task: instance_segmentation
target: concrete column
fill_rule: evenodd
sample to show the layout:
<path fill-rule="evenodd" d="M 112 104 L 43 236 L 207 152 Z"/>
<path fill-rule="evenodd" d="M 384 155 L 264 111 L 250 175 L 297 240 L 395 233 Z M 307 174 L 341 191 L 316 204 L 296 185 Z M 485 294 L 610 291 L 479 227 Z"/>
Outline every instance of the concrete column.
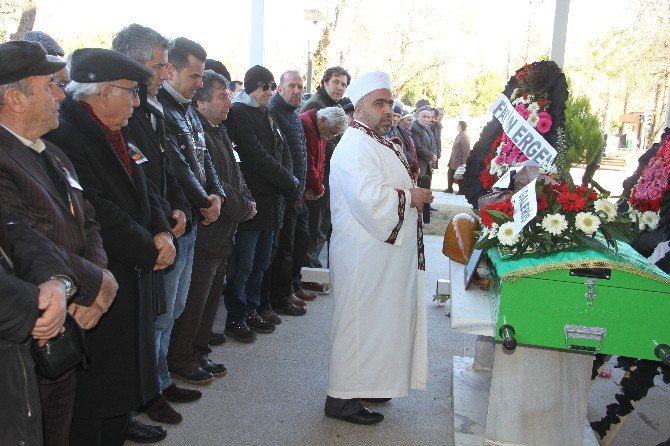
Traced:
<path fill-rule="evenodd" d="M 264 0 L 252 0 L 251 34 L 250 66 L 259 65 L 263 65 L 264 32 Z"/>
<path fill-rule="evenodd" d="M 567 29 L 570 0 L 556 0 L 553 35 L 550 59 L 557 63 L 557 64 L 561 69 L 564 63 Z"/>
<path fill-rule="evenodd" d="M 668 89 L 669 93 L 668 101 L 666 107 L 666 113 L 665 128 L 670 127 L 670 88 Z"/>

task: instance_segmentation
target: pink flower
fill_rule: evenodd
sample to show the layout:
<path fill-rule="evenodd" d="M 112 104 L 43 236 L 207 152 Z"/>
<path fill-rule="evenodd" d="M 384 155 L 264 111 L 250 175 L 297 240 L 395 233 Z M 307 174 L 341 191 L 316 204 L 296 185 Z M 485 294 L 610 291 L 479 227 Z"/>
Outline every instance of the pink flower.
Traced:
<path fill-rule="evenodd" d="M 539 133 L 544 134 L 548 132 L 551 128 L 551 126 L 552 122 L 550 118 L 548 119 L 544 119 L 540 118 L 536 126 L 536 129 Z"/>
<path fill-rule="evenodd" d="M 519 112 L 522 117 L 527 120 L 530 116 L 531 115 L 531 111 L 527 109 L 524 108 L 523 110 Z"/>
<path fill-rule="evenodd" d="M 525 104 L 521 103 L 520 102 L 517 106 L 516 104 L 515 110 L 520 114 L 522 114 L 524 110 L 526 110 Z"/>

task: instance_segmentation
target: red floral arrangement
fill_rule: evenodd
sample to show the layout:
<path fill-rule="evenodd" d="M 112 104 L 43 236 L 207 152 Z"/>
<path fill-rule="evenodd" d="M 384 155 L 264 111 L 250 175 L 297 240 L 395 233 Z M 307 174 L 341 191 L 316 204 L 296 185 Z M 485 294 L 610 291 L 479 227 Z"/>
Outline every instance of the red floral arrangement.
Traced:
<path fill-rule="evenodd" d="M 633 188 L 629 200 L 630 206 L 629 213 L 632 221 L 637 223 L 638 230 L 642 231 L 647 230 L 653 230 L 657 228 L 660 220 L 659 215 L 661 199 L 670 186 L 668 179 L 670 172 L 670 135 L 668 135 L 662 143 L 658 151 L 651 159 L 643 171 L 639 181 Z"/>

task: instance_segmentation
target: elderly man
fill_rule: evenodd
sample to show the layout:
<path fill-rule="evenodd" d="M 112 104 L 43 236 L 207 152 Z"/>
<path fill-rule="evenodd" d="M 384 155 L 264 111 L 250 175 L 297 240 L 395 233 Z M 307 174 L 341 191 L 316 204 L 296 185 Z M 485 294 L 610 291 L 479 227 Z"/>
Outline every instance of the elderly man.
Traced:
<path fill-rule="evenodd" d="M 423 106 L 415 111 L 416 118 L 411 128 L 420 167 L 420 175 L 431 175 L 432 167 L 437 161 L 437 147 L 435 143 L 435 138 L 430 126 L 433 114 L 429 107 Z"/>
<path fill-rule="evenodd" d="M 132 24 L 117 33 L 112 42 L 112 49 L 120 52 L 150 69 L 153 75 L 148 83 L 140 85 L 140 104 L 129 120 L 128 126 L 130 138 L 135 142 L 148 161 L 145 165 L 147 177 L 156 187 L 167 219 L 172 226 L 172 233 L 179 239 L 191 226 L 191 207 L 176 179 L 169 169 L 169 164 L 164 150 L 165 126 L 162 108 L 156 97 L 164 82 L 168 77 L 166 68 L 169 41 L 153 29 L 136 24 Z M 163 427 L 147 425 L 132 416 L 126 434 L 126 439 L 139 442 L 160 441 L 168 434 Z M 187 402 L 197 400 L 202 396 L 199 391 L 180 388 L 173 384 L 155 398 L 174 402 Z M 166 300 L 164 271 L 159 270 L 154 272 L 156 284 L 155 316 L 165 313 L 166 308 Z M 157 417 L 161 421 L 172 421 L 181 419 L 178 413 L 172 410 L 167 402 L 164 406 L 168 413 L 167 417 Z M 154 407 L 156 402 L 150 402 L 148 408 Z M 148 413 L 155 415 L 150 408 Z"/>
<path fill-rule="evenodd" d="M 382 402 L 394 397 L 407 396 L 411 388 L 425 389 L 427 360 L 425 299 L 423 284 L 424 259 L 422 233 L 419 218 L 421 208 L 432 201 L 430 190 L 415 187 L 408 164 L 398 149 L 385 138 L 391 126 L 392 88 L 389 76 L 382 72 L 365 73 L 351 83 L 349 97 L 355 105 L 354 120 L 344 134 L 332 158 L 331 171 L 331 208 L 333 227 L 330 249 L 334 302 L 328 392 L 325 407 L 325 416 L 359 424 L 373 424 L 381 421 L 384 415 L 366 409 L 360 400 Z"/>
<path fill-rule="evenodd" d="M 410 132 L 405 130 L 400 124 L 402 117 L 402 109 L 394 105 L 392 117 L 392 126 L 387 136 L 388 139 L 395 143 L 400 145 L 407 161 L 411 168 L 412 173 L 412 177 L 416 180 L 419 170 L 419 163 L 417 159 L 415 146 Z"/>
<path fill-rule="evenodd" d="M 70 438 L 71 445 L 93 445 L 122 443 L 131 411 L 153 399 L 158 393 L 155 364 L 155 347 L 153 331 L 153 288 L 151 271 L 168 267 L 173 263 L 175 255 L 173 235 L 157 197 L 149 187 L 143 165 L 147 159 L 129 138 L 126 127 L 135 106 L 139 105 L 137 84 L 152 77 L 149 69 L 116 51 L 94 48 L 75 50 L 71 59 L 71 76 L 73 80 L 67 88 L 68 96 L 62 103 L 59 128 L 46 136 L 49 140 L 59 145 L 72 161 L 78 174 L 84 196 L 89 200 L 100 223 L 103 244 L 108 256 L 109 267 L 119 283 L 118 299 L 87 337 L 90 360 L 89 368 L 78 375 L 76 403 Z"/>
<path fill-rule="evenodd" d="M 204 130 L 191 103 L 195 91 L 202 86 L 202 75 L 206 58 L 206 51 L 197 42 L 181 37 L 171 42 L 167 60 L 174 69 L 174 75 L 163 83 L 163 88 L 158 93 L 158 98 L 163 107 L 166 126 L 165 149 L 170 163 L 170 167 L 191 205 L 195 221 L 190 232 L 185 233 L 179 240 L 179 256 L 174 269 L 166 275 L 166 312 L 156 319 L 156 336 L 160 386 L 162 390 L 172 389 L 172 375 L 192 384 L 206 384 L 214 379 L 213 373 L 219 373 L 223 365 L 211 363 L 187 369 L 179 367 L 168 358 L 173 322 L 180 316 L 185 306 L 191 279 L 195 242 L 199 229 L 218 220 L 225 195 L 205 144 Z M 156 421 L 178 422 L 181 417 L 174 417 L 174 413 L 164 400 L 160 399 L 146 411 Z"/>
<path fill-rule="evenodd" d="M 81 288 L 70 309 L 85 329 L 93 328 L 102 314 L 106 312 L 115 296 L 117 285 L 112 274 L 106 271 L 107 261 L 92 207 L 83 197 L 73 165 L 61 150 L 53 144 L 45 143 L 40 137 L 58 126 L 58 107 L 64 93 L 53 83 L 53 74 L 63 69 L 65 62 L 47 58 L 45 51 L 39 44 L 22 41 L 0 44 L 3 66 L 0 76 L 0 167 L 0 201 L 4 210 L 17 215 L 24 215 L 32 225 L 63 250 Z M 55 380 L 40 379 L 40 387 L 43 400 L 46 444 L 66 444 L 73 407 L 76 376 L 73 370 Z"/>
<path fill-rule="evenodd" d="M 170 365 L 180 369 L 189 369 L 199 365 L 214 371 L 214 363 L 209 358 L 211 350 L 207 345 L 223 290 L 227 261 L 232 249 L 234 236 L 239 223 L 253 218 L 256 214 L 255 203 L 243 180 L 234 156 L 232 146 L 222 122 L 227 119 L 231 103 L 228 93 L 227 79 L 211 70 L 206 70 L 203 75 L 203 87 L 197 90 L 193 98 L 197 113 L 205 132 L 205 141 L 215 169 L 222 182 L 222 186 L 226 194 L 226 202 L 217 221 L 200 229 L 196 241 L 193 265 L 193 277 L 198 279 L 191 281 L 185 308 L 179 319 L 175 322 L 169 354 Z M 220 364 L 215 376 L 222 376 L 226 374 L 226 367 Z"/>
<path fill-rule="evenodd" d="M 337 143 L 336 139 L 327 143 L 326 148 L 325 174 L 324 179 L 325 193 L 320 199 L 307 201 L 309 213 L 309 243 L 305 262 L 305 266 L 319 268 L 323 267 L 319 257 L 329 233 L 331 224 L 330 213 L 328 177 L 330 169 L 330 159 Z M 309 110 L 335 106 L 343 106 L 344 95 L 351 80 L 350 74 L 343 67 L 335 66 L 327 69 L 324 73 L 319 87 L 313 96 L 302 106 L 301 113 Z M 304 287 L 313 291 L 323 292 L 325 288 L 322 284 L 306 283 Z"/>
<path fill-rule="evenodd" d="M 298 71 L 291 70 L 281 74 L 277 92 L 270 101 L 268 107 L 277 118 L 279 128 L 286 138 L 293 163 L 293 175 L 299 180 L 299 186 L 292 194 L 285 197 L 285 209 L 283 223 L 275 236 L 271 264 L 264 277 L 264 286 L 268 293 L 262 293 L 261 307 L 258 313 L 265 319 L 276 324 L 282 321 L 276 313 L 294 316 L 305 315 L 305 300 L 316 300 L 316 294 L 304 291 L 300 285 L 300 270 L 303 263 L 295 263 L 294 259 L 304 259 L 308 243 L 308 211 L 303 198 L 307 162 L 304 132 L 297 112 L 304 90 L 302 76 Z M 269 294 L 269 303 L 264 299 Z M 294 288 L 295 281 L 299 285 Z"/>
<path fill-rule="evenodd" d="M 257 65 L 246 71 L 244 79 L 244 89 L 234 97 L 231 113 L 226 123 L 230 137 L 236 144 L 242 173 L 256 203 L 258 213 L 253 219 L 238 226 L 234 252 L 235 272 L 227 279 L 224 300 L 227 311 L 226 334 L 239 342 L 252 342 L 257 338 L 254 332 L 269 333 L 274 332 L 275 324 L 262 318 L 257 311 L 260 305 L 261 281 L 270 262 L 274 233 L 282 225 L 284 196 L 291 194 L 299 187 L 299 182 L 293 174 L 293 164 L 285 137 L 277 125 L 277 117 L 267 107 L 276 88 L 273 75 L 267 68 Z"/>

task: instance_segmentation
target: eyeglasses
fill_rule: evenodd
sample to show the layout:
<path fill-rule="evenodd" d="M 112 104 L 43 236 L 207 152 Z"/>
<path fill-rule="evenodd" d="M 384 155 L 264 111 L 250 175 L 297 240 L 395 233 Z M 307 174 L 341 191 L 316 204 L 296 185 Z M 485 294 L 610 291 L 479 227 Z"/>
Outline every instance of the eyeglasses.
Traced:
<path fill-rule="evenodd" d="M 139 96 L 140 87 L 136 86 L 132 88 L 124 87 L 112 84 L 107 84 L 111 87 L 113 87 L 128 91 L 133 99 L 138 98 Z"/>
<path fill-rule="evenodd" d="M 259 87 L 262 87 L 263 91 L 268 91 L 268 89 L 270 89 L 274 92 L 277 88 L 277 84 L 275 82 L 271 82 L 269 83 L 259 83 Z"/>
<path fill-rule="evenodd" d="M 67 86 L 70 82 L 69 78 L 68 80 L 63 80 L 55 81 L 52 83 L 60 89 L 60 90 L 64 91 Z"/>

